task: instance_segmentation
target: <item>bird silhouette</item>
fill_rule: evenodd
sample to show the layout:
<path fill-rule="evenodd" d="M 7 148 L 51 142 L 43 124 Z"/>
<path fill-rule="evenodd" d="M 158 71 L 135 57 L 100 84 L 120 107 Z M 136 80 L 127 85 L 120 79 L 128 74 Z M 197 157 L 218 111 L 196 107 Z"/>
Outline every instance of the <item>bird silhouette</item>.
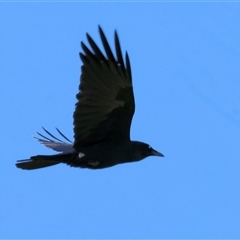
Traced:
<path fill-rule="evenodd" d="M 30 170 L 46 167 L 62 163 L 75 167 L 94 169 L 100 169 L 110 167 L 118 164 L 139 161 L 149 156 L 159 156 L 163 157 L 163 154 L 155 150 L 148 144 L 142 142 L 130 140 L 130 128 L 135 109 L 130 62 L 127 52 L 126 52 L 124 61 L 117 32 L 114 33 L 116 58 L 112 51 L 101 27 L 99 26 L 99 33 L 105 51 L 105 55 L 99 48 L 89 34 L 86 34 L 91 50 L 81 41 L 81 45 L 83 52 L 79 54 L 82 61 L 79 91 L 76 96 L 77 101 L 73 115 L 74 133 L 74 142 L 72 142 L 57 128 L 58 133 L 65 139 L 65 142 L 56 137 L 43 127 L 48 137 L 38 132 L 39 137 L 35 137 L 43 145 L 61 153 L 53 155 L 39 155 L 33 156 L 27 159 L 17 161 L 16 165 L 18 168 Z"/>

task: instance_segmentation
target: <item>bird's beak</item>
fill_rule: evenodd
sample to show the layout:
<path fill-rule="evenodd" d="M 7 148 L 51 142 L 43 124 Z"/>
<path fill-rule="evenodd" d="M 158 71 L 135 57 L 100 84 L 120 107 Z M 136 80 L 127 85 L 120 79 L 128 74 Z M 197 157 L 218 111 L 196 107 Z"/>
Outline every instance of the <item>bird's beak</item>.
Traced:
<path fill-rule="evenodd" d="M 154 156 L 164 157 L 165 156 L 161 153 L 153 149 L 152 148 L 151 155 Z"/>

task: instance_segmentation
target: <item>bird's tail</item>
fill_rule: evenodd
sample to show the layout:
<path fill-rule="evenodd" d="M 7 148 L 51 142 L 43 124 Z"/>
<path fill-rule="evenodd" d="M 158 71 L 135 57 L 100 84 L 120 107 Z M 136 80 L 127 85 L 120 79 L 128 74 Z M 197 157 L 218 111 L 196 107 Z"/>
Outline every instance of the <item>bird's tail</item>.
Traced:
<path fill-rule="evenodd" d="M 21 160 L 17 161 L 16 166 L 19 168 L 27 170 L 31 170 L 35 169 L 42 168 L 55 165 L 61 163 L 65 163 L 69 161 L 72 157 L 73 154 L 71 153 L 67 153 L 65 154 L 47 155 L 41 155 L 33 156 L 29 159 Z"/>

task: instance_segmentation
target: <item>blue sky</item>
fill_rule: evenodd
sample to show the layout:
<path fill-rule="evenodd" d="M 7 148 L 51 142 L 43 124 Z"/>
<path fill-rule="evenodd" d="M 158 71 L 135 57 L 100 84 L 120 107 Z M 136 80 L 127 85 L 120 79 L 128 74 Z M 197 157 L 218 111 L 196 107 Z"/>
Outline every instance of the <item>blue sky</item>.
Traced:
<path fill-rule="evenodd" d="M 28 3 L 0 3 L 0 36 L 1 122 L 1 186 L 1 198 L 0 238 L 240 238 L 240 140 L 240 57 L 240 30 L 240 3 L 142 3 L 138 2 L 126 3 L 65 3 Z M 101 25 L 109 41 L 113 47 L 113 31 L 117 29 L 123 50 L 129 53 L 131 62 L 136 104 L 136 109 L 131 130 L 132 139 L 147 142 L 164 154 L 165 158 L 150 157 L 141 162 L 125 164 L 106 169 L 93 171 L 60 165 L 33 171 L 23 171 L 15 167 L 15 161 L 39 154 L 53 154 L 54 152 L 37 143 L 32 137 L 43 126 L 55 134 L 55 126 L 72 139 L 73 133 L 72 116 L 78 88 L 81 62 L 78 55 L 80 49 L 80 40 L 86 42 L 86 31 L 100 44 L 97 25 Z"/>

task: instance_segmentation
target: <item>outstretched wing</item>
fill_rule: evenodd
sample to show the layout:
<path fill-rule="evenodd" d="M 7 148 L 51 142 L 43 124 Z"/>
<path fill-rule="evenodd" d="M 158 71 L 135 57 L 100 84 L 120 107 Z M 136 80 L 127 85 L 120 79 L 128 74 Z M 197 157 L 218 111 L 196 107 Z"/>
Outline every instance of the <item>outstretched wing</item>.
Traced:
<path fill-rule="evenodd" d="M 111 138 L 125 140 L 130 138 L 130 127 L 135 108 L 134 97 L 133 93 L 131 71 L 129 58 L 126 52 L 125 62 L 124 62 L 117 33 L 115 30 L 115 42 L 116 58 L 114 57 L 106 38 L 100 26 L 99 27 L 99 31 L 101 39 L 106 55 L 103 54 L 91 37 L 87 33 L 87 38 L 92 50 L 91 50 L 81 41 L 81 45 L 84 53 L 80 53 L 80 57 L 83 63 L 81 68 L 82 72 L 80 79 L 79 93 L 76 96 L 78 100 L 73 117 L 74 117 L 74 148 L 77 149 L 84 146 L 89 146 Z"/>
<path fill-rule="evenodd" d="M 42 134 L 38 132 L 36 133 L 42 138 L 37 137 L 33 137 L 36 139 L 42 144 L 47 147 L 59 152 L 65 153 L 69 153 L 74 151 L 73 144 L 57 127 L 56 129 L 61 136 L 67 141 L 70 143 L 68 143 L 64 142 L 58 138 L 56 137 L 43 127 L 43 130 L 52 138 L 47 137 Z M 54 139 L 58 141 L 51 140 Z"/>

